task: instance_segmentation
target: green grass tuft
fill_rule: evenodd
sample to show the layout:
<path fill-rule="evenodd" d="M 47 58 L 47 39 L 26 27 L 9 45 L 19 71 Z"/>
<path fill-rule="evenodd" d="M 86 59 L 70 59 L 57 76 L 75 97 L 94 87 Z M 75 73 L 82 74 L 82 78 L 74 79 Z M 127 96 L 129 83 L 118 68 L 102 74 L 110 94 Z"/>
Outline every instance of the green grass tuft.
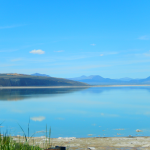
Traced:
<path fill-rule="evenodd" d="M 18 140 L 20 141 L 16 142 L 16 141 L 12 139 L 15 138 L 7 134 L 7 131 L 5 134 L 1 134 L 1 130 L 0 133 L 0 150 L 43 150 L 43 148 L 38 147 L 41 145 L 36 145 L 34 142 L 34 138 L 32 138 L 36 133 L 36 132 L 29 137 L 29 127 L 30 121 L 29 119 L 28 126 L 28 137 L 25 133 L 22 127 L 18 124 L 23 133 L 23 137 L 20 138 L 19 136 Z M 46 141 L 45 145 L 43 142 L 44 146 L 44 150 L 45 148 L 49 148 L 51 147 L 50 143 L 51 127 L 49 130 L 49 137 L 47 135 L 47 124 L 46 127 Z M 33 144 L 32 142 L 33 145 L 30 145 L 29 146 L 29 141 L 32 140 L 33 140 Z M 0 125 L 4 124 L 2 123 L 4 122 L 0 123 Z M 49 143 L 47 143 L 48 139 L 49 139 Z M 42 144 L 41 142 L 40 144 Z M 25 140 L 22 140 L 23 139 Z M 31 141 L 30 143 L 31 144 Z"/>
<path fill-rule="evenodd" d="M 32 146 L 25 142 L 26 143 L 22 143 L 20 142 L 21 143 L 16 143 L 11 136 L 6 135 L 6 134 L 2 136 L 0 133 L 0 150 L 43 150 L 38 146 Z"/>

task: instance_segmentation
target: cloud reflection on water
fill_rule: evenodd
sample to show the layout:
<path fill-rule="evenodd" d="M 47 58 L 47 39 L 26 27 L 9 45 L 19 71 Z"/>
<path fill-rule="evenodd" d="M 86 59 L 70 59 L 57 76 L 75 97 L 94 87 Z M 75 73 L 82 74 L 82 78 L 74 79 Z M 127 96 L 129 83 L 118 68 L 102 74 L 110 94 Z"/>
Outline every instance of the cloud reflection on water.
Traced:
<path fill-rule="evenodd" d="M 38 117 L 31 117 L 30 119 L 34 121 L 42 121 L 46 119 L 44 116 L 40 116 Z"/>
<path fill-rule="evenodd" d="M 115 88 L 106 87 L 104 88 L 74 89 L 48 89 L 44 90 L 34 89 L 35 90 L 27 89 L 19 91 L 13 90 L 0 92 L 0 99 L 4 101 L 0 101 L 0 114 L 1 112 L 0 119 L 8 118 L 6 119 L 21 122 L 25 128 L 29 118 L 31 118 L 31 124 L 33 124 L 33 129 L 37 131 L 44 130 L 44 126 L 48 123 L 52 127 L 52 131 L 54 132 L 55 136 L 62 134 L 63 135 L 80 136 L 87 136 L 88 133 L 93 133 L 93 135 L 97 135 L 101 134 L 101 131 L 106 130 L 106 135 L 117 135 L 117 131 L 112 129 L 125 129 L 126 133 L 124 135 L 129 133 L 136 134 L 135 130 L 139 128 L 140 129 L 147 129 L 148 132 L 149 125 L 150 96 L 149 87 L 127 87 Z M 19 93 L 20 95 L 17 97 L 24 99 L 24 101 L 7 101 L 7 99 L 11 100 L 11 97 L 15 96 Z M 118 132 L 124 132 L 123 130 Z M 95 124 L 95 126 L 92 125 Z M 101 128 L 98 127 L 101 126 Z"/>

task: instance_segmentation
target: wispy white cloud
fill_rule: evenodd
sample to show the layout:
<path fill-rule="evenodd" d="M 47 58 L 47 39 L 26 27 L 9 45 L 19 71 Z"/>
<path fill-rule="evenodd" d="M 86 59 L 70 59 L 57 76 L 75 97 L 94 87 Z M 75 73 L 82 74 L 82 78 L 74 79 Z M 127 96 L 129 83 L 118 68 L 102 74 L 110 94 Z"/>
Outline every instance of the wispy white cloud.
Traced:
<path fill-rule="evenodd" d="M 145 111 L 147 112 L 136 113 L 138 114 L 147 115 L 145 116 L 150 116 L 150 111 Z"/>
<path fill-rule="evenodd" d="M 119 115 L 115 114 L 107 114 L 101 113 L 100 115 L 104 117 L 119 117 Z"/>
<path fill-rule="evenodd" d="M 0 29 L 5 29 L 14 28 L 22 26 L 25 26 L 23 25 L 9 25 L 5 26 L 0 26 Z"/>
<path fill-rule="evenodd" d="M 10 60 L 13 62 L 20 61 L 23 59 L 21 58 L 18 58 Z"/>
<path fill-rule="evenodd" d="M 28 53 L 37 54 L 44 54 L 46 52 L 40 49 L 36 50 L 33 50 Z"/>
<path fill-rule="evenodd" d="M 45 117 L 44 116 L 41 116 L 37 117 L 31 117 L 30 119 L 34 121 L 41 121 L 45 120 Z"/>
<path fill-rule="evenodd" d="M 76 66 L 66 67 L 62 68 L 62 70 L 84 70 L 96 68 L 106 67 L 110 67 L 110 65 L 84 65 L 80 66 Z M 61 69 L 61 68 L 60 67 L 60 69 Z"/>
<path fill-rule="evenodd" d="M 143 54 L 144 56 L 148 56 L 149 58 L 150 54 L 150 49 L 149 52 Z"/>
<path fill-rule="evenodd" d="M 104 56 L 109 55 L 115 55 L 120 53 L 116 51 L 111 51 L 113 52 L 110 51 L 106 52 L 102 51 L 100 52 L 87 52 L 83 54 L 87 56 L 85 57 L 91 57 L 102 56 L 106 55 Z"/>
<path fill-rule="evenodd" d="M 57 53 L 64 52 L 63 50 L 62 50 L 58 50 L 60 51 L 53 51 L 55 52 L 59 52 Z"/>
<path fill-rule="evenodd" d="M 19 72 L 26 72 L 26 74 L 32 74 L 34 72 L 54 72 L 53 76 L 54 74 L 59 74 L 64 75 L 62 74 L 70 73 L 71 70 L 71 73 L 76 73 L 78 71 L 85 71 L 83 70 L 87 71 L 91 69 L 97 68 L 101 68 L 102 66 L 102 68 L 111 67 L 111 65 L 91 65 L 91 66 L 87 64 L 88 65 L 84 65 L 78 66 L 80 65 L 73 66 L 69 67 L 71 66 L 59 66 L 59 64 L 57 68 L 57 66 L 50 68 L 51 67 L 45 68 L 43 68 L 43 65 L 37 68 L 23 68 L 19 69 Z M 15 71 L 14 69 L 13 72 Z"/>
<path fill-rule="evenodd" d="M 149 37 L 146 35 L 142 36 L 141 36 L 137 39 L 142 40 L 149 40 Z"/>
<path fill-rule="evenodd" d="M 97 44 L 90 44 L 91 46 L 95 46 Z"/>
<path fill-rule="evenodd" d="M 15 66 L 15 64 L 0 64 L 0 67 L 6 67 Z"/>

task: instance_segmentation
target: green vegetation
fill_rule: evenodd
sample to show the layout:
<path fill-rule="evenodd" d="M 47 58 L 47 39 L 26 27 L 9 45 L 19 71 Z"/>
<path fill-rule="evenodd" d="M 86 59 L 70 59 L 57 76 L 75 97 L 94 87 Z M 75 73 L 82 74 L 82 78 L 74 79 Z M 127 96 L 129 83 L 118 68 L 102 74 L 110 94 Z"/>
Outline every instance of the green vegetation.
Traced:
<path fill-rule="evenodd" d="M 18 143 L 15 141 L 14 141 L 12 137 L 7 135 L 8 134 L 3 135 L 3 137 L 0 133 L 1 137 L 0 135 L 0 150 L 43 150 L 38 146 L 31 146 L 27 143 L 26 142 L 24 143 L 20 142 Z"/>
<path fill-rule="evenodd" d="M 1 134 L 1 131 L 0 134 L 0 150 L 43 150 L 51 147 L 50 141 L 51 129 L 50 127 L 49 132 L 49 136 L 47 136 L 47 124 L 46 127 L 46 132 L 45 130 L 46 136 L 45 135 L 46 140 L 45 143 L 39 142 L 39 145 L 37 145 L 34 141 L 33 135 L 35 135 L 35 132 L 30 138 L 29 135 L 29 127 L 30 121 L 29 119 L 28 128 L 28 138 L 26 135 L 24 131 L 20 125 L 18 124 L 22 131 L 24 136 L 22 138 L 21 136 L 17 137 L 12 137 L 12 136 L 7 134 L 7 131 L 5 134 Z M 43 143 L 42 148 L 39 147 L 41 143 L 42 145 Z M 2 123 L 0 124 L 1 126 L 2 124 Z"/>

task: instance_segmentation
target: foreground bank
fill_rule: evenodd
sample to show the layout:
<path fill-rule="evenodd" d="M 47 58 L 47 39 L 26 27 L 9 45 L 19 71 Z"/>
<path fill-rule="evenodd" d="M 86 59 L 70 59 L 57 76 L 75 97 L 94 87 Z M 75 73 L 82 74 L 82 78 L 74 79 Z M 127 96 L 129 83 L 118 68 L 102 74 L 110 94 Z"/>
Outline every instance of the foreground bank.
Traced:
<path fill-rule="evenodd" d="M 68 138 L 50 138 L 51 146 L 63 146 L 67 147 L 70 150 L 84 150 L 88 149 L 103 150 L 144 150 L 150 150 L 150 137 L 135 137 L 129 136 L 131 137 L 102 137 L 84 138 L 74 138 L 76 137 Z M 42 136 L 40 137 L 35 137 L 30 140 L 30 144 L 33 144 L 33 140 L 35 144 L 35 145 L 39 145 L 39 147 L 43 148 L 44 144 L 50 140 L 45 137 L 46 136 Z M 20 139 L 23 143 L 24 139 L 23 137 L 12 137 L 17 141 Z"/>

